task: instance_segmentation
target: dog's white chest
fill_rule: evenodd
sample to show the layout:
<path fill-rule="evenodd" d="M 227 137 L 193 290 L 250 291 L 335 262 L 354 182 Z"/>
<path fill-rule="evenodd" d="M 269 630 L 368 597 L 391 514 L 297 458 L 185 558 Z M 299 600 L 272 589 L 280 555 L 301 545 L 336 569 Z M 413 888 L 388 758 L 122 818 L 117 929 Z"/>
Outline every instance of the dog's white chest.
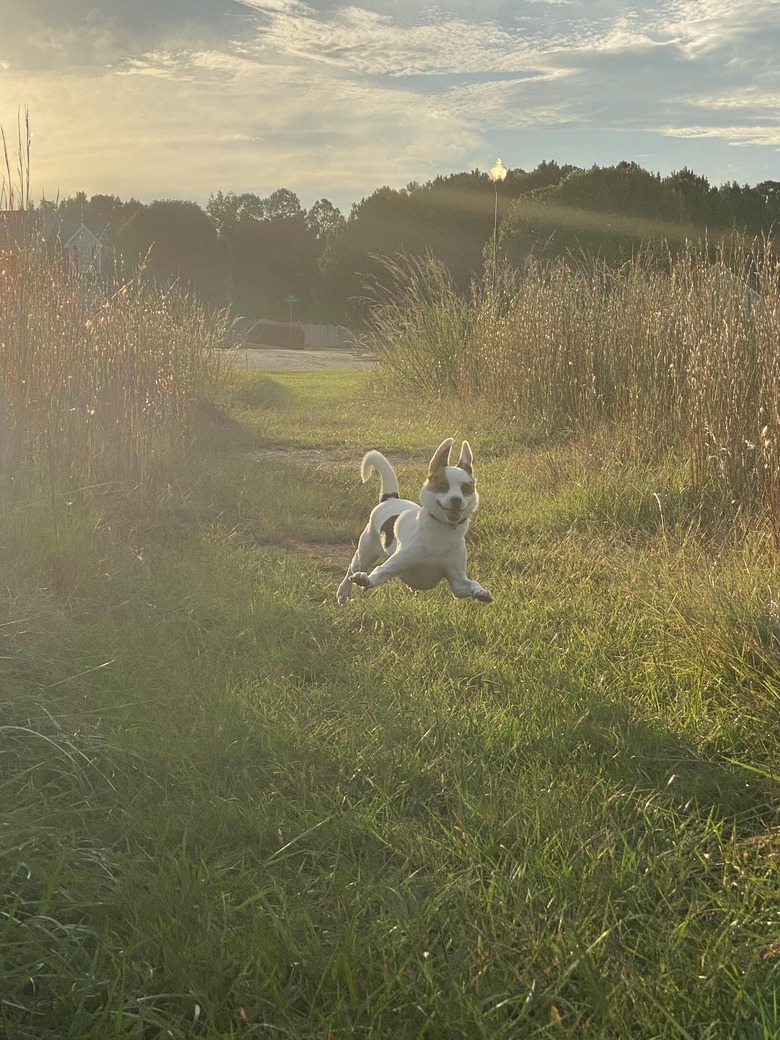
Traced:
<path fill-rule="evenodd" d="M 399 574 L 402 581 L 411 588 L 417 590 L 429 590 L 439 583 L 444 576 L 444 570 L 441 565 L 420 562 L 407 565 Z"/>

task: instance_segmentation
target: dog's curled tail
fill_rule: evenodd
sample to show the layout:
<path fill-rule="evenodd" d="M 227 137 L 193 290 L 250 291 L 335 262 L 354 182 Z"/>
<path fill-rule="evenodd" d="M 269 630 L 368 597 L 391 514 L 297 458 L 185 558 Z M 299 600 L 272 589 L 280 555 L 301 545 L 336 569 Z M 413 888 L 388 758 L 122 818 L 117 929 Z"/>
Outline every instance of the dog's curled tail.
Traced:
<path fill-rule="evenodd" d="M 399 496 L 398 482 L 394 471 L 390 463 L 379 450 L 371 450 L 365 454 L 361 464 L 361 477 L 364 484 L 375 470 L 381 478 L 381 492 L 380 501 Z"/>

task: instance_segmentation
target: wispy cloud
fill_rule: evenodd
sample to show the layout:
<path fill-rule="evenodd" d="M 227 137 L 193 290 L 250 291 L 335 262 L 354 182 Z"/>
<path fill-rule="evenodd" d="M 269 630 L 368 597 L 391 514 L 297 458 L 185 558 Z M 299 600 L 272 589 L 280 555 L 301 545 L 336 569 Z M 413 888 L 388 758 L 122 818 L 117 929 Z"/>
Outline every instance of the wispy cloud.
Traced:
<path fill-rule="evenodd" d="M 721 140 L 731 146 L 745 146 L 754 145 L 776 147 L 780 147 L 780 125 L 755 125 L 751 126 L 733 125 L 717 126 L 677 127 L 666 129 L 665 133 L 673 137 Z"/>
<path fill-rule="evenodd" d="M 308 197 L 358 198 L 385 183 L 400 185 L 476 164 L 486 168 L 499 152 L 530 166 L 546 157 L 583 164 L 608 160 L 604 144 L 621 134 L 631 159 L 632 133 L 653 135 L 655 157 L 678 155 L 685 141 L 692 152 L 684 162 L 696 169 L 696 157 L 733 144 L 749 150 L 754 179 L 767 179 L 780 142 L 773 115 L 780 92 L 778 0 L 659 0 L 628 10 L 619 0 L 442 0 L 433 8 L 408 0 L 370 0 L 349 4 L 320 0 L 175 0 L 133 3 L 117 0 L 37 0 L 34 18 L 26 0 L 12 0 L 0 45 L 0 123 L 15 122 L 16 106 L 29 103 L 35 133 L 35 174 L 47 191 L 97 190 L 145 196 L 172 194 L 202 199 L 218 189 L 270 191 L 283 184 Z M 721 152 L 720 170 L 732 176 L 734 150 Z"/>
<path fill-rule="evenodd" d="M 411 24 L 399 21 L 387 15 L 352 6 L 337 7 L 325 17 L 306 4 L 288 0 L 241 0 L 263 14 L 255 40 L 244 49 L 247 54 L 262 53 L 271 48 L 279 55 L 309 63 L 328 65 L 355 74 L 398 77 L 516 71 L 527 68 L 533 49 L 527 46 L 520 31 L 504 28 L 496 23 L 469 21 L 452 17 L 436 21 L 423 19 Z"/>

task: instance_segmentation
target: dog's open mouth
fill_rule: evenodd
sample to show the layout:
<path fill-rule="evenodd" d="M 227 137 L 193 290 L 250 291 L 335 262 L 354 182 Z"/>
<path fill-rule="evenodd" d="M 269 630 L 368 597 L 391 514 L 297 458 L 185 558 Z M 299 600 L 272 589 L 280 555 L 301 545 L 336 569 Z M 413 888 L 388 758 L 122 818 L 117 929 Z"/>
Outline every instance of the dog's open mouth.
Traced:
<path fill-rule="evenodd" d="M 445 514 L 450 522 L 455 523 L 459 521 L 461 517 L 461 509 L 452 509 L 450 510 L 445 510 Z"/>

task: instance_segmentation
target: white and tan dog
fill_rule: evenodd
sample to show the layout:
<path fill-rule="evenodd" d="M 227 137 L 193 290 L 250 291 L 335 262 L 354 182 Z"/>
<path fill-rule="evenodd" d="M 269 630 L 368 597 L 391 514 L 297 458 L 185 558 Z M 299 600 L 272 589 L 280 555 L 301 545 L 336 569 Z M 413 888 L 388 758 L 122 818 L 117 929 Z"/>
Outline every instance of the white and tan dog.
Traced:
<path fill-rule="evenodd" d="M 449 460 L 453 438 L 448 438 L 437 449 L 430 462 L 427 478 L 420 491 L 420 504 L 399 497 L 397 477 L 389 461 L 378 450 L 369 451 L 362 460 L 361 475 L 365 483 L 375 470 L 381 478 L 381 500 L 371 513 L 345 577 L 337 588 L 338 603 L 347 603 L 353 584 L 370 590 L 397 576 L 413 590 L 430 590 L 443 579 L 447 580 L 455 598 L 472 598 L 485 603 L 492 602 L 492 594 L 477 582 L 468 578 L 465 537 L 470 516 L 478 504 L 472 465 L 472 453 L 468 442 L 464 441 L 457 464 L 450 467 Z M 370 570 L 380 559 L 385 561 Z"/>

